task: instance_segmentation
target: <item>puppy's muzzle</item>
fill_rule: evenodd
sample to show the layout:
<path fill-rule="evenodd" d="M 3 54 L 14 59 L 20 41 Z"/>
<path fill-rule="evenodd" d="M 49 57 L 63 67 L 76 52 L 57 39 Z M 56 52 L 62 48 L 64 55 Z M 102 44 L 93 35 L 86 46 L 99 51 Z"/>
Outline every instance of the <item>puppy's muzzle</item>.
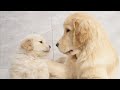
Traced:
<path fill-rule="evenodd" d="M 51 47 L 49 44 L 49 48 L 46 50 L 42 50 L 45 52 L 49 52 Z"/>

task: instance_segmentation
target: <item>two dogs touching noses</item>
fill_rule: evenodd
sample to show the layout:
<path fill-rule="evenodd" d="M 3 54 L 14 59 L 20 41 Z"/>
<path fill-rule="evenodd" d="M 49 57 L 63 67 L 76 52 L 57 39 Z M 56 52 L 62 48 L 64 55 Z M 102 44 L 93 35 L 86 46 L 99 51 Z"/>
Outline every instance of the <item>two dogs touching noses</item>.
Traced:
<path fill-rule="evenodd" d="M 119 61 L 118 56 L 115 50 L 109 40 L 101 24 L 93 17 L 92 16 L 85 13 L 74 13 L 67 17 L 64 23 L 64 34 L 61 38 L 56 45 L 61 53 L 65 54 L 68 56 L 66 58 L 62 58 L 60 59 L 61 61 L 59 62 L 64 62 L 63 59 L 65 59 L 65 63 L 59 63 L 55 61 L 49 60 L 46 64 L 41 56 L 47 55 L 50 50 L 51 46 L 46 43 L 42 38 L 38 36 L 37 38 L 36 35 L 33 41 L 33 37 L 27 42 L 21 44 L 23 45 L 22 49 L 30 49 L 27 52 L 22 54 L 22 59 L 21 57 L 19 58 L 23 60 L 19 60 L 17 57 L 18 63 L 12 68 L 13 72 L 14 73 L 12 73 L 15 78 L 19 76 L 23 78 L 44 78 L 49 79 L 51 76 L 51 78 L 68 79 L 107 79 L 112 78 L 113 75 L 117 69 L 119 64 Z M 22 67 L 24 68 L 20 69 L 18 68 L 19 64 L 21 68 Z M 42 43 L 41 39 L 42 40 L 44 41 Z M 23 67 L 27 66 L 26 67 L 26 68 Z M 21 55 L 20 53 L 19 56 Z M 30 70 L 32 69 L 33 71 Z"/>

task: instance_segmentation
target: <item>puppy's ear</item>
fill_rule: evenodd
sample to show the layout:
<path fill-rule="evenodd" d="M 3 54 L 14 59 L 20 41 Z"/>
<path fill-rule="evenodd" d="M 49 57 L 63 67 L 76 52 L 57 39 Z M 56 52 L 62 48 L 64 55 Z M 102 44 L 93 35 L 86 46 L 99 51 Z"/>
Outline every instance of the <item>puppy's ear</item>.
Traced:
<path fill-rule="evenodd" d="M 28 40 L 24 40 L 21 44 L 21 48 L 27 51 L 32 51 L 33 50 L 33 46 L 32 39 L 26 39 Z"/>
<path fill-rule="evenodd" d="M 84 44 L 86 43 L 89 38 L 89 31 L 90 33 L 89 29 L 90 27 L 89 22 L 82 20 L 84 21 L 80 21 L 79 18 L 77 21 L 76 19 L 73 23 L 74 29 L 74 35 L 73 42 L 75 46 L 79 47 Z"/>

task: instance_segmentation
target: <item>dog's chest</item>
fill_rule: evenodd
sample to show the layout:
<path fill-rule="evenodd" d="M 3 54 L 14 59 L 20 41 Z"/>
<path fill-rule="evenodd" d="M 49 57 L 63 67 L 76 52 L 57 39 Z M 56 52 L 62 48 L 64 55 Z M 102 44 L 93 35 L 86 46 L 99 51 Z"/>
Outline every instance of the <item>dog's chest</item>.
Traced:
<path fill-rule="evenodd" d="M 71 58 L 68 59 L 70 60 L 67 60 L 66 64 L 68 68 L 67 69 L 69 76 L 68 74 L 69 78 L 76 79 L 77 75 L 76 77 L 77 71 L 76 73 L 77 69 L 76 65 L 77 67 L 76 63 L 76 59 L 74 58 L 69 59 Z"/>

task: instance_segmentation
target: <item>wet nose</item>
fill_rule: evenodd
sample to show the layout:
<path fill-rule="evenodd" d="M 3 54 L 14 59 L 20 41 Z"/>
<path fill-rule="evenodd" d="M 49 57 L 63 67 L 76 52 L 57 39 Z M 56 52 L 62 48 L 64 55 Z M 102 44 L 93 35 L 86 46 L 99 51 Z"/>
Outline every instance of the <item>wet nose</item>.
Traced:
<path fill-rule="evenodd" d="M 49 47 L 50 48 L 51 48 L 50 44 Z"/>
<path fill-rule="evenodd" d="M 58 48 L 59 44 L 59 43 L 57 43 L 56 45 Z"/>

